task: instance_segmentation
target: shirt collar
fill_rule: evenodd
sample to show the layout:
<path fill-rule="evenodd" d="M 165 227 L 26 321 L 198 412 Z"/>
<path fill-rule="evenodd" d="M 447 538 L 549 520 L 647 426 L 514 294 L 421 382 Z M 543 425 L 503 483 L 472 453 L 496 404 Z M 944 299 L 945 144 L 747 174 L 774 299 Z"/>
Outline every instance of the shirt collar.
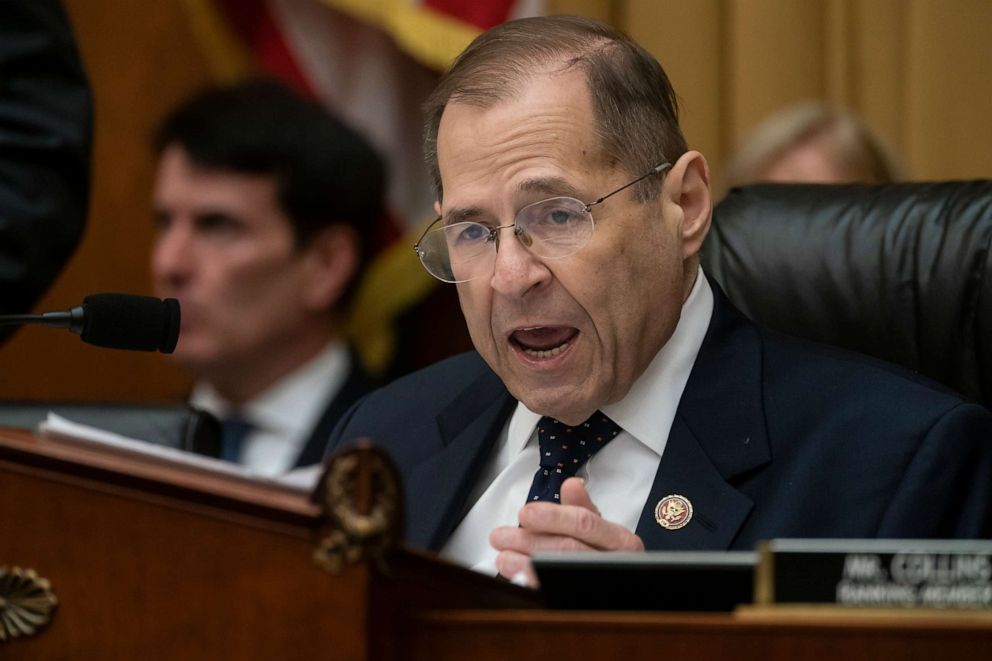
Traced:
<path fill-rule="evenodd" d="M 713 308 L 713 293 L 701 268 L 697 268 L 696 280 L 682 308 L 679 321 L 671 337 L 656 355 L 643 373 L 635 382 L 626 396 L 618 402 L 604 406 L 601 410 L 624 430 L 653 451 L 660 457 L 663 453 L 681 396 L 711 319 Z M 508 425 L 506 451 L 511 456 L 523 450 L 533 434 L 541 415 L 530 410 L 519 401 Z"/>
<path fill-rule="evenodd" d="M 692 289 L 683 306 L 679 321 L 674 332 L 622 400 L 605 406 L 601 410 L 627 432 L 661 456 L 663 452 L 682 394 L 711 319 L 713 308 L 713 293 L 700 267 Z"/>
<path fill-rule="evenodd" d="M 312 428 L 326 406 L 331 394 L 339 389 L 347 377 L 351 364 L 351 358 L 346 346 L 338 341 L 332 341 L 318 355 L 271 386 L 259 395 L 242 406 L 235 407 L 219 395 L 209 383 L 201 382 L 196 383 L 189 401 L 193 406 L 207 411 L 218 417 L 224 417 L 237 408 L 241 417 L 250 422 L 258 429 L 290 435 L 307 431 Z"/>

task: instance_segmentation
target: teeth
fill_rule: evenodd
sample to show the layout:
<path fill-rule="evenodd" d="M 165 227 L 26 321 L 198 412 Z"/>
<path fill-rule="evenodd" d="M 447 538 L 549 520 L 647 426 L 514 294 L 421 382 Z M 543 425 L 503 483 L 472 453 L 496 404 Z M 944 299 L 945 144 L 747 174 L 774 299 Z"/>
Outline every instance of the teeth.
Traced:
<path fill-rule="evenodd" d="M 549 350 L 536 350 L 524 348 L 524 352 L 530 356 L 544 359 L 545 358 L 549 358 L 560 354 L 568 345 L 567 341 L 562 344 Z"/>

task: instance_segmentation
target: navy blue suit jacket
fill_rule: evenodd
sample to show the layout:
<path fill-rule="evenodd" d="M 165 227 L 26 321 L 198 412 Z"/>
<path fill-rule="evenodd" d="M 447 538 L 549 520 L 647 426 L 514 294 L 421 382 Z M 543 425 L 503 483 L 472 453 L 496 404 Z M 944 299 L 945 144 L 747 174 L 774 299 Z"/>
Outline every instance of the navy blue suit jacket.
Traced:
<path fill-rule="evenodd" d="M 992 414 L 939 386 L 889 364 L 791 338 L 758 327 L 740 314 L 714 285 L 715 305 L 713 317 L 682 397 L 659 468 L 636 530 L 648 549 L 752 549 L 760 540 L 778 537 L 911 538 L 992 537 Z M 475 352 L 461 355 L 401 379 L 361 400 L 337 426 L 328 447 L 333 450 L 359 437 L 369 437 L 395 458 L 405 482 L 408 543 L 435 550 L 442 546 L 469 508 L 474 479 L 491 456 L 495 441 L 517 402 Z M 654 505 L 668 494 L 682 494 L 694 504 L 694 517 L 685 528 L 669 532 L 655 523 Z"/>
<path fill-rule="evenodd" d="M 327 449 L 327 440 L 337 423 L 358 400 L 375 389 L 378 383 L 362 366 L 356 354 L 351 351 L 351 368 L 344 383 L 327 404 L 295 462 L 293 469 L 320 463 Z"/>

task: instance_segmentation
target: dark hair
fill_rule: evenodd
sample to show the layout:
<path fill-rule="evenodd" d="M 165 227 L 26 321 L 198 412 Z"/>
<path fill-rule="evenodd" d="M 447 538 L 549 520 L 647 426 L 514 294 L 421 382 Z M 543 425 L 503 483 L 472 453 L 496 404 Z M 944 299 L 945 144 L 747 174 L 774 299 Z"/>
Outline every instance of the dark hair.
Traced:
<path fill-rule="evenodd" d="M 353 227 L 361 243 L 362 265 L 369 252 L 371 240 L 384 213 L 385 168 L 381 159 L 364 138 L 337 119 L 316 102 L 305 99 L 277 80 L 255 79 L 228 86 L 207 89 L 180 106 L 165 118 L 155 134 L 154 145 L 159 155 L 170 146 L 180 146 L 193 162 L 205 167 L 242 173 L 274 176 L 276 180 L 279 204 L 292 223 L 297 246 L 304 246 L 322 228 L 339 223 Z"/>
<path fill-rule="evenodd" d="M 663 159 L 674 162 L 688 149 L 678 123 L 678 109 L 676 95 L 666 74 L 654 57 L 620 31 L 591 19 L 569 16 L 550 16 L 516 20 L 495 27 L 479 35 L 456 59 L 425 104 L 425 154 L 438 200 L 443 193 L 437 157 L 437 136 L 442 114 L 449 101 L 486 107 L 511 98 L 536 71 L 547 70 L 547 65 L 560 63 L 563 70 L 576 65 L 584 72 L 592 100 L 603 157 L 608 164 L 622 166 L 632 177 L 641 174 Z M 658 192 L 656 181 L 650 179 L 634 188 L 640 200 L 652 199 Z"/>

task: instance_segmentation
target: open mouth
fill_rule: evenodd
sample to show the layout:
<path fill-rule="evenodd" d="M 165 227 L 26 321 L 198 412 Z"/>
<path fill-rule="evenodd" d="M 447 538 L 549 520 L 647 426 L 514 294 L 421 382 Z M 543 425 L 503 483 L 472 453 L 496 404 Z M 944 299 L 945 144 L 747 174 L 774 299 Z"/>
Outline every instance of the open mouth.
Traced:
<path fill-rule="evenodd" d="M 552 327 L 543 326 L 519 329 L 510 334 L 510 342 L 528 357 L 541 360 L 555 357 L 565 351 L 578 335 L 578 330 L 571 327 Z"/>

